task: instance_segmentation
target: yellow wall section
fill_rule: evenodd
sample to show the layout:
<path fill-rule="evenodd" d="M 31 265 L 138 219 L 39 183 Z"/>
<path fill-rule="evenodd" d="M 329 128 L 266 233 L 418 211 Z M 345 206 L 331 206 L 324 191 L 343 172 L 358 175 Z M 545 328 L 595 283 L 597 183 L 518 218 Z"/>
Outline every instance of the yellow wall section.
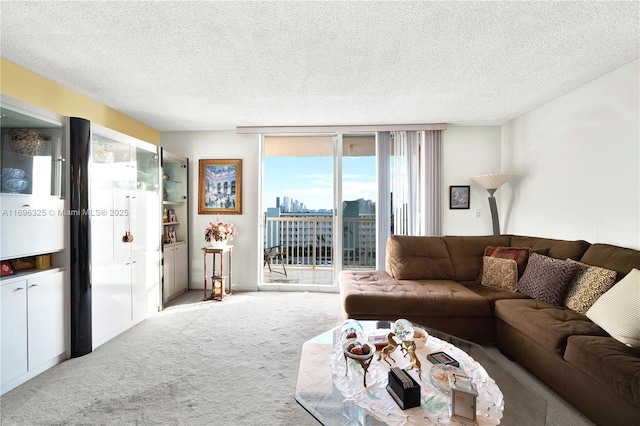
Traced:
<path fill-rule="evenodd" d="M 1 57 L 0 70 L 0 90 L 2 94 L 39 107 L 52 111 L 65 116 L 81 117 L 106 127 L 156 145 L 160 145 L 160 132 L 131 118 L 34 73 L 11 62 Z"/>

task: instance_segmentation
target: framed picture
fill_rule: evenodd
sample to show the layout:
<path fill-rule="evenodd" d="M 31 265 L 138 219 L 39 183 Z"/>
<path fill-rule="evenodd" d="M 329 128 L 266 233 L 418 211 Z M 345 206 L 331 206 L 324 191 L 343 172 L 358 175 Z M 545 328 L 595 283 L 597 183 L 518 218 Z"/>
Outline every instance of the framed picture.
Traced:
<path fill-rule="evenodd" d="M 470 209 L 470 186 L 468 185 L 466 186 L 450 186 L 450 209 Z"/>
<path fill-rule="evenodd" d="M 217 160 L 215 159 L 199 160 L 198 199 L 198 214 L 242 214 L 242 159 L 223 159 Z"/>

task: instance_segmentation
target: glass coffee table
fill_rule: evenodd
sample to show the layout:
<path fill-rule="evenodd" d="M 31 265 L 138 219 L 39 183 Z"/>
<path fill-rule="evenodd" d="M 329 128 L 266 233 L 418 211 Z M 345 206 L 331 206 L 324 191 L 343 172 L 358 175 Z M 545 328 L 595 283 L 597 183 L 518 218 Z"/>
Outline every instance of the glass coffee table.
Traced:
<path fill-rule="evenodd" d="M 362 426 L 432 424 L 464 425 L 473 423 L 463 423 L 441 415 L 418 410 L 443 407 L 451 398 L 436 389 L 425 389 L 421 407 L 402 411 L 394 404 L 392 408 L 387 401 L 386 386 L 381 375 L 383 361 L 378 361 L 378 351 L 373 357 L 367 377 L 367 389 L 362 382 L 363 373 L 354 362 L 347 367 L 341 356 L 341 349 L 335 349 L 342 340 L 344 327 L 341 325 L 306 342 L 302 348 L 295 395 L 295 400 L 321 424 L 327 426 Z M 491 385 L 490 390 L 499 389 L 496 393 L 501 401 L 498 415 L 490 419 L 485 418 L 478 403 L 478 425 L 545 425 L 547 408 L 546 401 L 498 364 L 494 358 L 481 346 L 417 324 L 412 324 L 427 331 L 429 335 L 426 347 L 416 353 L 422 365 L 422 379 L 429 382 L 429 370 L 432 364 L 427 360 L 425 354 L 442 349 L 448 353 L 459 353 L 461 358 L 467 355 L 480 365 L 483 374 L 488 376 Z M 387 321 L 357 321 L 365 334 L 379 334 L 375 331 L 390 330 L 393 325 Z M 354 388 L 354 393 L 345 388 L 345 380 L 353 375 L 350 387 Z M 403 360 L 398 360 L 399 351 L 394 353 L 393 358 L 401 364 Z M 478 402 L 483 390 L 479 388 Z M 345 367 L 349 372 L 344 375 Z M 397 414 L 388 414 L 392 411 Z"/>

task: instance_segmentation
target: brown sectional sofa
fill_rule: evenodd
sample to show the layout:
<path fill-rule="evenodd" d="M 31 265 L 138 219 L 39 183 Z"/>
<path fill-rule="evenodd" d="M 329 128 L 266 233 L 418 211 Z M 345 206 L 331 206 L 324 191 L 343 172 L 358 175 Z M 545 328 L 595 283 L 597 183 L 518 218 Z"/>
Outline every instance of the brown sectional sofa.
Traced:
<path fill-rule="evenodd" d="M 486 246 L 529 247 L 535 252 L 557 259 L 573 259 L 587 264 L 618 271 L 617 282 L 634 268 L 640 269 L 640 251 L 603 244 L 590 244 L 585 241 L 569 241 L 513 235 L 467 236 L 425 237 L 392 236 L 387 243 L 387 271 L 341 272 L 340 287 L 344 311 L 348 318 L 390 320 L 402 318 L 482 344 L 494 344 L 507 356 L 517 361 L 598 425 L 640 425 L 640 349 L 630 347 L 616 340 L 587 317 L 568 308 L 539 301 L 520 293 L 482 285 L 480 281 L 484 250 Z"/>

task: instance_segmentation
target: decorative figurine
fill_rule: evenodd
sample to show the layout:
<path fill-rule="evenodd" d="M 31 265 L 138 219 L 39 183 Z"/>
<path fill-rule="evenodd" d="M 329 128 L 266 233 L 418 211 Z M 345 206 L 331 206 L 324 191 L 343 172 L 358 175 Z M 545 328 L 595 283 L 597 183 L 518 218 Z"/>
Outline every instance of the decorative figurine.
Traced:
<path fill-rule="evenodd" d="M 404 342 L 406 346 L 407 353 L 408 351 L 411 367 L 406 370 L 410 370 L 415 368 L 418 372 L 419 379 L 421 380 L 421 364 L 415 353 L 416 345 L 414 341 Z"/>
<path fill-rule="evenodd" d="M 390 358 L 395 364 L 395 360 L 391 357 L 391 353 L 398 347 L 398 343 L 395 339 L 395 333 L 391 332 L 387 335 L 388 345 L 383 348 L 379 355 L 377 360 L 380 362 L 381 358 L 391 366 L 387 358 Z"/>

